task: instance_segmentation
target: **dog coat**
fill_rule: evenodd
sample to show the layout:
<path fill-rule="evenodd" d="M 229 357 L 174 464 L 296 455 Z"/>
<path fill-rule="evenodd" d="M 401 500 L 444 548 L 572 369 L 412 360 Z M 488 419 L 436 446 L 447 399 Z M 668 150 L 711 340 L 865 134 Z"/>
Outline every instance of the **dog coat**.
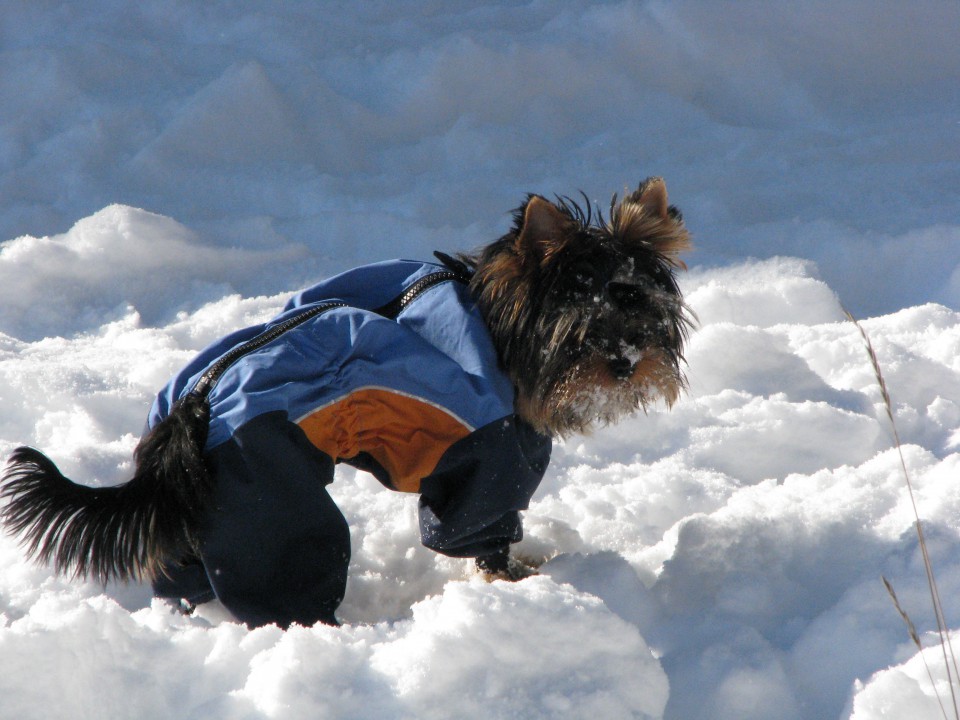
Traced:
<path fill-rule="evenodd" d="M 345 522 L 326 492 L 336 462 L 344 462 L 367 471 L 392 490 L 419 493 L 420 536 L 424 545 L 449 556 L 474 557 L 492 553 L 522 538 L 519 511 L 526 508 L 549 462 L 551 442 L 514 414 L 514 388 L 499 367 L 491 337 L 465 283 L 454 270 L 432 263 L 398 260 L 365 266 L 338 275 L 296 294 L 274 320 L 233 333 L 204 350 L 171 380 L 156 398 L 147 423 L 152 428 L 166 416 L 175 400 L 190 392 L 207 392 L 211 416 L 205 455 L 217 485 L 202 535 L 199 564 L 178 580 L 177 571 L 155 585 L 158 594 L 204 600 L 213 591 L 241 620 L 276 619 L 278 603 L 294 621 L 313 612 L 303 592 L 327 595 L 321 619 L 329 620 L 343 593 L 350 547 Z"/>

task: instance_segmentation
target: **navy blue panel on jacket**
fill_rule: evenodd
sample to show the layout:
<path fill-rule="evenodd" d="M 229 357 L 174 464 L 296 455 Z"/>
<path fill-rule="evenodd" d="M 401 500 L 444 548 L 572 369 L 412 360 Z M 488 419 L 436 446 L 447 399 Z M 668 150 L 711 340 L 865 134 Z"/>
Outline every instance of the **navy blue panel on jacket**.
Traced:
<path fill-rule="evenodd" d="M 447 555 L 473 557 L 489 554 L 523 538 L 519 510 L 525 509 L 541 480 L 549 460 L 551 445 L 528 424 L 511 416 L 489 424 L 460 441 L 441 460 L 435 472 L 422 481 L 419 505 L 421 538 L 424 545 Z"/>

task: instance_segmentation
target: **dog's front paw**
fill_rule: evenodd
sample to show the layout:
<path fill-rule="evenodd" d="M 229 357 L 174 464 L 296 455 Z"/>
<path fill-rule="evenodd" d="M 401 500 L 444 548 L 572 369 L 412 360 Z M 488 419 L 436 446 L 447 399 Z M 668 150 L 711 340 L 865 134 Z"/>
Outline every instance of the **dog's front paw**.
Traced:
<path fill-rule="evenodd" d="M 533 565 L 510 555 L 508 547 L 497 552 L 476 558 L 476 566 L 482 577 L 489 582 L 496 580 L 504 580 L 514 582 L 537 574 L 537 568 Z"/>

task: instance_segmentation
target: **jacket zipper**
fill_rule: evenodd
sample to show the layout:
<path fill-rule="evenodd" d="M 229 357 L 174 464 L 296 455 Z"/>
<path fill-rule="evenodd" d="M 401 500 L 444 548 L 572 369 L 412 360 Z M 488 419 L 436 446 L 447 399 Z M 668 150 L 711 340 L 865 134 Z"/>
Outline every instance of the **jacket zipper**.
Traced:
<path fill-rule="evenodd" d="M 226 370 L 240 359 L 270 343 L 289 331 L 327 311 L 342 307 L 347 307 L 347 303 L 330 301 L 315 305 L 267 330 L 227 352 L 211 365 L 195 384 L 189 394 L 207 397 Z M 421 294 L 439 283 L 462 278 L 459 274 L 448 270 L 442 270 L 426 275 L 415 282 L 401 294 L 388 303 L 372 311 L 389 319 L 394 319 Z"/>
<path fill-rule="evenodd" d="M 394 319 L 414 300 L 425 291 L 444 281 L 461 279 L 461 275 L 449 270 L 442 270 L 427 275 L 416 281 L 400 295 L 388 303 L 372 311 L 388 319 Z"/>

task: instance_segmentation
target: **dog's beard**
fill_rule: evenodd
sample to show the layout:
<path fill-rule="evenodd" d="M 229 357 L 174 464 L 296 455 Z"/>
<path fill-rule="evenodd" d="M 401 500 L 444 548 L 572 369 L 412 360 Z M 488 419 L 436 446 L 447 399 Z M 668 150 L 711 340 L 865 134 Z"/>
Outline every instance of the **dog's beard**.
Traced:
<path fill-rule="evenodd" d="M 631 348 L 614 356 L 602 353 L 591 353 L 573 362 L 559 363 L 555 366 L 545 363 L 536 383 L 519 393 L 517 410 L 539 430 L 562 436 L 589 431 L 595 427 L 613 424 L 658 402 L 672 405 L 677 399 L 684 385 L 684 379 L 677 364 L 663 350 Z M 622 376 L 617 367 L 626 358 L 633 364 L 628 375 Z"/>

